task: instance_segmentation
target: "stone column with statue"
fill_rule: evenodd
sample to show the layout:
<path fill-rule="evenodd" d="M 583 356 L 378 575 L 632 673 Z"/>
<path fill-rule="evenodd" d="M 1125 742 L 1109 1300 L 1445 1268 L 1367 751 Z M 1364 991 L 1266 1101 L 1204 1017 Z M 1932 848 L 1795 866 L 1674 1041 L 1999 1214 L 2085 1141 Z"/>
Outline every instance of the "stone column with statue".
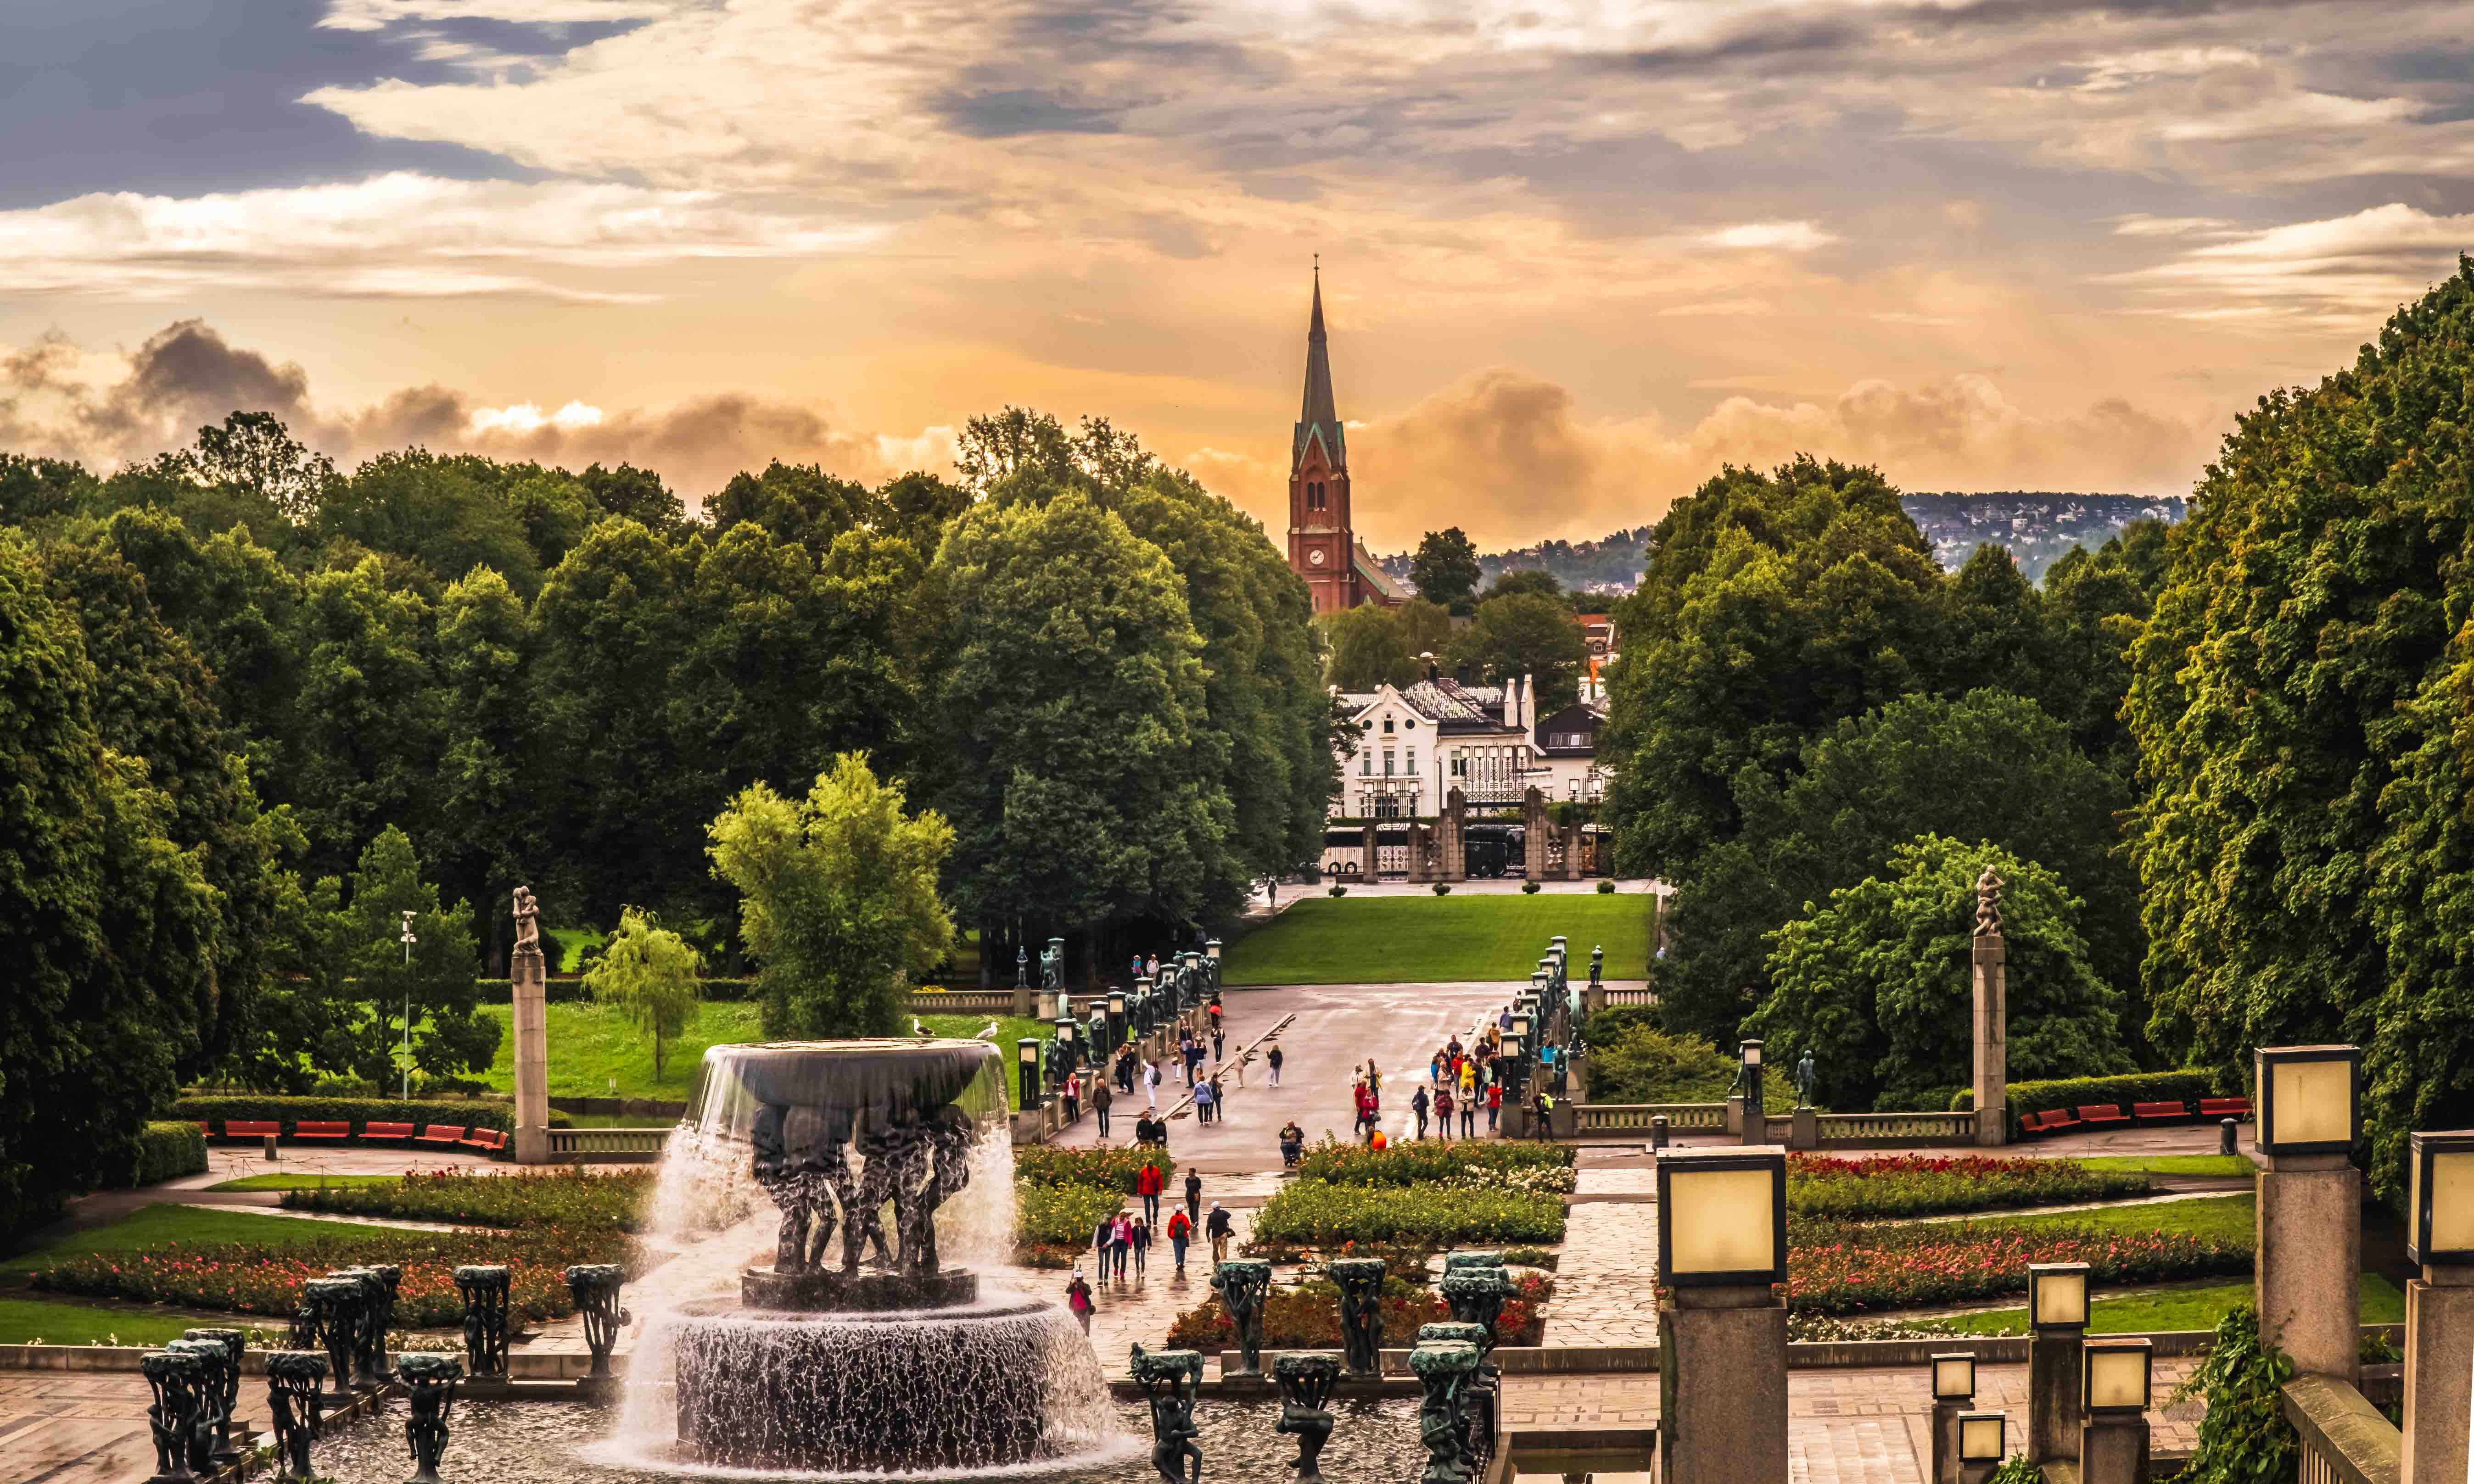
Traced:
<path fill-rule="evenodd" d="M 1977 1115 L 1976 1143 L 1980 1146 L 2001 1146 L 2008 1142 L 2006 1101 L 2006 993 L 2001 897 L 2004 882 L 1988 863 L 1977 882 L 1977 902 L 1973 941 L 1973 1101 Z"/>
<path fill-rule="evenodd" d="M 527 886 L 518 886 L 512 895 L 516 938 L 509 964 L 513 1004 L 515 1109 L 514 1160 L 522 1165 L 551 1162 L 547 1120 L 546 964 L 539 938 L 537 900 Z"/>

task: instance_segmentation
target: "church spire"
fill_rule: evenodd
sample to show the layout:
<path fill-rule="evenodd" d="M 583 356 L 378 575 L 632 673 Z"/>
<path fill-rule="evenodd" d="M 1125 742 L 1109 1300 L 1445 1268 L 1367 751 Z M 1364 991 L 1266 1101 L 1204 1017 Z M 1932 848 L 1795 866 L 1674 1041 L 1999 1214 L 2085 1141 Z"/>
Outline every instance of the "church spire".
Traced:
<path fill-rule="evenodd" d="M 1302 406 L 1293 443 L 1293 469 L 1301 464 L 1313 439 L 1322 439 L 1329 465 L 1335 471 L 1346 468 L 1345 443 L 1334 397 L 1320 287 L 1319 260 L 1315 272 Z"/>

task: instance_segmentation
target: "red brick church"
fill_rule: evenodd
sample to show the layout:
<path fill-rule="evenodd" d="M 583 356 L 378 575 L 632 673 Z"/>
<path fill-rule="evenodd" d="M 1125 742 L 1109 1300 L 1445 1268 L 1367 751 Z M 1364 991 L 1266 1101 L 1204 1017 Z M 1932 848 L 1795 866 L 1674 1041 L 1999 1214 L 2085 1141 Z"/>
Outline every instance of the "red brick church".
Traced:
<path fill-rule="evenodd" d="M 1350 517 L 1350 482 L 1344 429 L 1335 406 L 1318 269 L 1315 278 L 1301 414 L 1294 434 L 1290 493 L 1289 560 L 1293 569 L 1307 582 L 1316 612 L 1343 610 L 1365 602 L 1397 607 L 1409 594 L 1380 569 L 1354 533 Z"/>

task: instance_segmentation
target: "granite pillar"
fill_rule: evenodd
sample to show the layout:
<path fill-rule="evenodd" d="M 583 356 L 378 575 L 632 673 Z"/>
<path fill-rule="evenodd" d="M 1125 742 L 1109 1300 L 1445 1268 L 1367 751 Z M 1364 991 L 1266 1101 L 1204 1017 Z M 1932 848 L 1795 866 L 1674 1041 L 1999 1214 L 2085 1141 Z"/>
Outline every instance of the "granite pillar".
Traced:
<path fill-rule="evenodd" d="M 2149 1475 L 2149 1427 L 2144 1413 L 2124 1416 L 2090 1417 L 2082 1426 L 2078 1477 L 2081 1484 L 2145 1484 Z"/>
<path fill-rule="evenodd" d="M 1933 1405 L 1930 1428 L 1931 1458 L 1928 1484 L 1955 1484 L 1958 1472 L 1959 1440 L 1958 1418 L 1966 1406 L 1956 1402 L 1936 1401 Z"/>
<path fill-rule="evenodd" d="M 515 1124 L 512 1154 L 519 1164 L 541 1164 L 551 1162 L 547 1119 L 546 963 L 538 945 L 517 946 L 510 958 L 513 1009 Z"/>
<path fill-rule="evenodd" d="M 2001 1146 L 2008 1142 L 2008 1120 L 2006 1113 L 2006 996 L 2003 939 L 1999 933 L 1977 935 L 1973 941 L 1974 1019 L 1974 1106 L 1977 1112 L 1976 1143 L 1980 1146 Z"/>
<path fill-rule="evenodd" d="M 2027 1457 L 2038 1463 L 2077 1461 L 2084 1424 L 2082 1363 L 2085 1336 L 2084 1328 L 2042 1329 L 2031 1333 L 2028 1343 L 2029 1378 Z"/>
<path fill-rule="evenodd" d="M 1458 883 L 1467 880 L 1466 827 L 1467 804 L 1464 791 L 1456 786 L 1447 791 L 1445 807 L 1438 825 L 1438 842 L 1442 856 L 1442 880 Z"/>
<path fill-rule="evenodd" d="M 2474 1269 L 2424 1265 L 2422 1278 L 2407 1285 L 2401 1484 L 2463 1484 L 2474 1476 L 2469 1465 L 2469 1447 L 2474 1435 Z"/>
<path fill-rule="evenodd" d="M 1550 827 L 1545 802 L 1540 790 L 1533 785 L 1526 789 L 1523 800 L 1523 825 L 1524 842 L 1523 874 L 1527 880 L 1540 881 L 1546 879 L 1547 831 Z"/>
<path fill-rule="evenodd" d="M 2252 1156 L 2260 1168 L 2256 1208 L 2256 1291 L 2263 1341 L 2287 1351 L 2298 1373 L 2322 1375 L 2358 1386 L 2361 1249 L 2361 1176 L 2344 1156 Z"/>
<path fill-rule="evenodd" d="M 1769 1285 L 1674 1288 L 1659 1304 L 1661 1409 L 1659 1435 L 1661 1478 L 1691 1484 L 1784 1484 L 1788 1477 L 1788 1391 L 1786 1310 Z"/>

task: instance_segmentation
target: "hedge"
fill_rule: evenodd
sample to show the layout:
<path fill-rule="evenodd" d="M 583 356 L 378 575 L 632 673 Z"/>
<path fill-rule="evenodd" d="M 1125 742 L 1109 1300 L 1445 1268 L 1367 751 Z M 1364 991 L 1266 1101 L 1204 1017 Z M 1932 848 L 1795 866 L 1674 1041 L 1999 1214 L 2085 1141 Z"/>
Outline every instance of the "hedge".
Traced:
<path fill-rule="evenodd" d="M 1433 1185 L 1522 1189 L 1542 1193 L 1567 1193 L 1574 1188 L 1574 1147 L 1528 1140 L 1405 1140 L 1379 1152 L 1326 1137 L 1304 1153 L 1297 1177 L 1301 1181 L 1365 1187 L 1403 1187 Z"/>
<path fill-rule="evenodd" d="M 349 1121 L 356 1137 L 370 1121 L 489 1128 L 511 1135 L 515 1127 L 513 1102 L 501 1100 L 419 1099 L 409 1101 L 378 1098 L 236 1094 L 187 1096 L 177 1100 L 167 1112 L 169 1117 L 189 1121 L 211 1121 L 220 1128 L 227 1120 L 281 1122 L 283 1136 L 290 1137 L 302 1121 Z M 567 1115 L 553 1112 L 547 1116 L 551 1127 L 572 1126 Z"/>
<path fill-rule="evenodd" d="M 144 1186 L 182 1177 L 205 1173 L 208 1168 L 207 1147 L 203 1133 L 190 1121 L 149 1121 L 138 1136 L 132 1186 Z"/>
<path fill-rule="evenodd" d="M 1563 1241 L 1565 1223 L 1564 1206 L 1560 1196 L 1505 1190 L 1439 1190 L 1428 1187 L 1350 1186 L 1299 1179 L 1282 1187 L 1257 1212 L 1252 1240 L 1265 1245 L 1336 1246 L 1344 1242 L 1412 1242 L 1434 1247 Z"/>
<path fill-rule="evenodd" d="M 2191 1104 L 2215 1095 L 2210 1073 L 2199 1070 L 2177 1070 L 2090 1078 L 2014 1082 L 2007 1087 L 2008 1114 L 2015 1121 L 2052 1110 L 2100 1104 L 2117 1105 L 2127 1115 L 2137 1102 L 2179 1101 Z M 1972 1090 L 1953 1097 L 1951 1111 L 1961 1112 L 1972 1109 Z"/>
<path fill-rule="evenodd" d="M 1176 1191 L 1176 1161 L 1159 1146 L 1123 1146 L 1085 1148 L 1062 1148 L 1051 1145 L 1030 1145 L 1014 1150 L 1015 1178 L 1019 1184 L 1034 1187 L 1079 1186 L 1134 1194 L 1141 1168 L 1153 1164 L 1162 1170 L 1164 1195 Z"/>
<path fill-rule="evenodd" d="M 1904 1154 L 1862 1161 L 1798 1153 L 1788 1158 L 1787 1205 L 1793 1216 L 1845 1219 L 1912 1218 L 1925 1215 L 2098 1201 L 2132 1196 L 2148 1188 L 2146 1173 L 2092 1169 L 2072 1160 Z"/>
<path fill-rule="evenodd" d="M 697 985 L 698 999 L 708 1002 L 747 1000 L 757 996 L 756 981 L 751 978 L 716 977 L 699 979 Z M 594 998 L 581 976 L 547 977 L 545 982 L 545 1002 L 549 1003 L 588 1002 Z M 480 978 L 474 980 L 480 1003 L 501 1005 L 512 1004 L 512 981 L 506 978 Z"/>
<path fill-rule="evenodd" d="M 326 1185 L 284 1191 L 280 1204 L 288 1209 L 516 1229 L 544 1224 L 585 1232 L 637 1230 L 656 1176 L 649 1170 L 591 1174 L 574 1167 L 546 1172 L 477 1173 L 462 1168 L 409 1174 L 388 1184 Z"/>

